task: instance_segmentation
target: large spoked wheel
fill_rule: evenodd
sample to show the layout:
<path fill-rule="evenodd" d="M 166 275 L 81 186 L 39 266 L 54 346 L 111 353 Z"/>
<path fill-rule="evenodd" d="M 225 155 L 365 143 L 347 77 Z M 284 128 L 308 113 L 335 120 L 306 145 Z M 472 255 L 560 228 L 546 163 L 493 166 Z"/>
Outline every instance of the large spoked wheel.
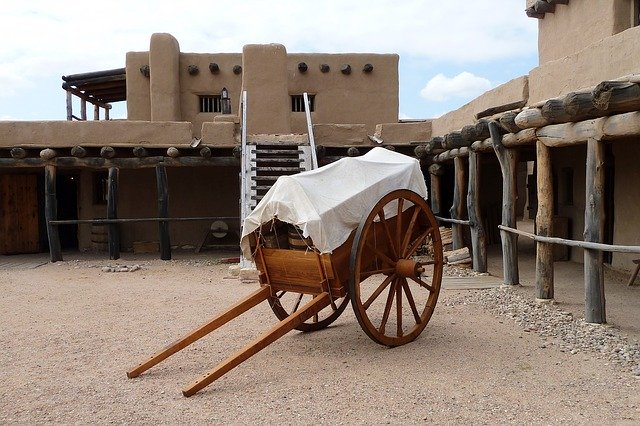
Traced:
<path fill-rule="evenodd" d="M 352 248 L 350 262 L 351 275 L 349 293 L 355 314 L 361 326 L 370 338 L 383 345 L 398 346 L 413 341 L 425 328 L 434 310 L 439 293 L 442 278 L 443 258 L 441 238 L 436 220 L 426 202 L 417 194 L 409 190 L 395 190 L 383 197 L 373 208 L 369 215 L 359 225 Z"/>
<path fill-rule="evenodd" d="M 296 311 L 306 303 L 312 299 L 312 295 L 294 292 L 278 291 L 276 295 L 269 298 L 269 303 L 273 311 L 279 320 L 283 320 Z M 328 306 L 305 322 L 297 326 L 295 329 L 300 331 L 307 332 L 315 331 L 326 328 L 338 318 L 345 309 L 349 301 L 349 297 L 343 297 L 338 299 L 334 300 L 334 304 Z"/>

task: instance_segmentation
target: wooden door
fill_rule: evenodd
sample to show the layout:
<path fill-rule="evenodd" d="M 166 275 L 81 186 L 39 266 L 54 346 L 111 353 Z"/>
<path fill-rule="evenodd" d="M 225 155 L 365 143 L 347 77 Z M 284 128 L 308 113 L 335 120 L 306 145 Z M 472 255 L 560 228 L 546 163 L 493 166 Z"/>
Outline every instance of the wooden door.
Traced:
<path fill-rule="evenodd" d="M 40 251 L 39 241 L 37 175 L 31 174 L 1 174 L 0 179 L 0 254 L 10 254 L 33 253 Z"/>

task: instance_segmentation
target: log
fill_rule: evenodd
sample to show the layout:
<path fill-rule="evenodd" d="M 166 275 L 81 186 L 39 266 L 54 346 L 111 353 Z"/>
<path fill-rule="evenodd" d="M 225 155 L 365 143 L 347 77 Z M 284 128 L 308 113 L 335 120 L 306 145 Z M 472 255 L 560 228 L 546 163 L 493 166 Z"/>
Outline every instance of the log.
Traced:
<path fill-rule="evenodd" d="M 73 117 L 72 100 L 72 92 L 68 90 L 66 92 L 66 107 L 67 119 L 68 121 L 72 121 Z"/>
<path fill-rule="evenodd" d="M 502 195 L 502 225 L 516 228 L 517 172 L 518 152 L 514 149 L 508 149 L 503 145 L 497 122 L 491 121 L 489 125 L 494 150 L 499 161 L 503 178 Z M 508 285 L 519 285 L 519 279 L 517 241 L 518 236 L 501 230 L 501 237 L 503 257 L 504 279 L 504 283 Z"/>
<path fill-rule="evenodd" d="M 363 66 L 363 72 L 367 73 L 371 73 L 372 72 L 374 68 L 372 64 L 368 63 Z"/>
<path fill-rule="evenodd" d="M 516 109 L 519 109 L 525 106 L 527 102 L 526 100 L 521 100 L 502 105 L 489 108 L 480 112 L 475 114 L 475 118 L 478 119 L 486 117 L 489 117 L 502 112 L 509 111 Z M 488 133 L 488 127 L 487 130 Z"/>
<path fill-rule="evenodd" d="M 444 149 L 449 149 L 460 148 L 469 144 L 462 138 L 461 132 L 452 132 L 445 135 L 444 140 L 442 145 Z"/>
<path fill-rule="evenodd" d="M 74 146 L 71 150 L 71 155 L 72 155 L 77 158 L 82 158 L 86 157 L 87 153 L 86 149 L 81 146 Z"/>
<path fill-rule="evenodd" d="M 308 69 L 308 65 L 304 62 L 299 62 L 297 66 L 298 70 L 302 73 L 305 73 Z"/>
<path fill-rule="evenodd" d="M 602 243 L 604 238 L 605 220 L 604 189 L 605 151 L 603 142 L 590 138 L 587 142 L 586 181 L 586 198 L 584 240 L 589 242 Z M 606 323 L 606 317 L 604 283 L 603 254 L 600 250 L 584 249 L 585 290 L 585 321 L 591 323 Z"/>
<path fill-rule="evenodd" d="M 612 113 L 617 113 L 635 111 L 640 110 L 640 85 L 628 82 L 608 81 L 604 81 L 595 87 L 593 91 L 593 103 L 598 109 Z"/>
<path fill-rule="evenodd" d="M 321 64 L 320 66 L 320 70 L 322 73 L 326 73 L 330 71 L 330 66 L 327 64 Z"/>
<path fill-rule="evenodd" d="M 468 185 L 467 200 L 468 215 L 470 223 L 470 227 L 472 243 L 472 250 L 473 270 L 482 273 L 487 272 L 486 235 L 483 225 L 482 210 L 480 207 L 480 191 L 481 169 L 481 156 L 475 152 L 469 152 L 469 171 L 468 175 L 469 181 Z"/>
<path fill-rule="evenodd" d="M 148 152 L 147 149 L 141 146 L 137 146 L 133 148 L 133 153 L 136 157 L 141 158 L 146 157 L 148 156 Z"/>
<path fill-rule="evenodd" d="M 100 155 L 102 158 L 106 158 L 110 159 L 114 157 L 115 155 L 115 149 L 109 146 L 104 146 L 106 147 L 102 147 L 100 151 Z"/>
<path fill-rule="evenodd" d="M 470 151 L 477 152 L 483 152 L 492 151 L 493 153 L 493 146 L 491 140 L 492 139 L 487 139 L 480 141 L 476 141 L 471 145 L 470 150 Z M 471 157 L 471 152 L 469 154 Z"/>
<path fill-rule="evenodd" d="M 211 73 L 214 74 L 218 74 L 220 69 L 219 65 L 217 63 L 211 62 L 208 67 Z"/>
<path fill-rule="evenodd" d="M 541 19 L 545 17 L 543 16 L 546 14 L 542 13 L 536 12 L 534 6 L 525 9 L 525 11 L 526 15 L 531 18 Z"/>
<path fill-rule="evenodd" d="M 425 149 L 427 153 L 433 153 L 435 149 L 436 150 L 439 149 L 443 149 L 443 143 L 444 139 L 441 137 L 435 137 L 428 141 L 425 145 Z"/>
<path fill-rule="evenodd" d="M 86 99 L 81 99 L 81 119 L 82 121 L 86 121 L 87 119 L 86 102 L 87 104 Z"/>
<path fill-rule="evenodd" d="M 537 108 L 530 108 L 524 110 L 517 114 L 514 121 L 517 126 L 521 129 L 534 128 L 541 127 L 545 126 L 549 124 L 548 120 L 542 116 L 541 110 Z"/>
<path fill-rule="evenodd" d="M 463 140 L 470 143 L 471 143 L 480 139 L 476 136 L 476 129 L 475 125 L 471 124 L 470 125 L 466 125 L 461 129 L 460 133 Z"/>
<path fill-rule="evenodd" d="M 168 213 L 169 204 L 168 183 L 166 169 L 164 165 L 158 165 L 156 168 L 157 192 L 158 202 L 158 218 L 168 218 L 169 214 Z M 171 250 L 169 230 L 169 223 L 165 221 L 159 221 L 159 231 L 160 253 L 162 260 L 171 260 Z"/>
<path fill-rule="evenodd" d="M 545 126 L 536 130 L 538 140 L 550 147 L 560 147 L 585 143 L 588 138 L 600 138 L 601 132 L 606 118 L 597 118 L 574 123 L 568 123 Z"/>
<path fill-rule="evenodd" d="M 107 208 L 107 219 L 117 219 L 118 181 L 119 183 L 119 170 L 113 166 L 108 172 Z M 108 242 L 109 258 L 115 260 L 120 258 L 120 246 L 119 229 L 118 224 L 110 224 L 108 227 Z"/>
<path fill-rule="evenodd" d="M 100 110 L 98 105 L 94 105 L 94 120 L 97 121 L 100 119 Z"/>
<path fill-rule="evenodd" d="M 515 119 L 518 113 L 514 111 L 508 111 L 503 114 L 499 119 L 499 123 L 504 130 L 509 133 L 518 133 L 521 129 L 515 124 Z"/>
<path fill-rule="evenodd" d="M 444 252 L 443 255 L 447 263 L 453 262 L 465 259 L 471 259 L 471 255 L 468 247 L 462 247 L 462 248 Z"/>
<path fill-rule="evenodd" d="M 234 65 L 233 68 L 233 73 L 237 75 L 241 74 L 242 72 L 242 66 L 238 65 Z"/>
<path fill-rule="evenodd" d="M 351 72 L 351 66 L 348 64 L 343 64 L 341 67 L 341 73 L 347 75 L 349 75 Z"/>
<path fill-rule="evenodd" d="M 212 154 L 212 153 L 210 148 L 205 146 L 206 147 L 201 148 L 199 152 L 201 157 L 206 158 L 210 158 Z M 234 150 L 234 154 L 235 156 L 235 152 Z M 240 157 L 235 157 L 238 158 Z M 235 147 L 234 148 L 235 150 Z"/>
<path fill-rule="evenodd" d="M 54 158 L 58 155 L 56 151 L 53 149 L 47 148 L 40 151 L 40 158 L 41 158 L 46 161 Z"/>
<path fill-rule="evenodd" d="M 45 216 L 51 262 L 63 261 L 58 227 L 50 222 L 57 219 L 57 206 L 56 183 L 56 166 L 49 164 L 45 166 Z"/>
<path fill-rule="evenodd" d="M 569 2 L 569 0 L 545 0 L 550 4 L 558 4 L 567 5 Z"/>
<path fill-rule="evenodd" d="M 416 158 L 421 159 L 427 158 L 428 155 L 425 148 L 425 145 L 419 145 L 414 148 L 414 154 Z"/>
<path fill-rule="evenodd" d="M 450 215 L 452 219 L 463 220 L 465 219 L 466 203 L 466 185 L 467 181 L 466 170 L 466 166 L 463 158 L 459 157 L 455 157 L 454 160 L 455 176 L 454 185 L 453 204 L 450 210 Z M 453 247 L 455 250 L 464 246 L 464 235 L 465 229 L 463 225 L 457 224 L 452 224 L 453 242 Z"/>
<path fill-rule="evenodd" d="M 520 132 L 507 134 L 502 137 L 502 142 L 505 147 L 510 148 L 521 146 L 531 145 L 535 144 L 537 135 L 537 130 L 533 128 L 522 130 Z"/>
<path fill-rule="evenodd" d="M 602 111 L 596 108 L 593 102 L 593 91 L 589 91 L 569 92 L 563 99 L 564 108 L 567 113 L 571 117 L 570 121 L 581 121 L 590 118 L 596 118 L 604 115 Z"/>
<path fill-rule="evenodd" d="M 360 150 L 356 147 L 349 147 L 347 151 L 347 155 L 350 157 L 355 157 L 360 155 Z"/>
<path fill-rule="evenodd" d="M 541 109 L 541 113 L 544 118 L 550 123 L 562 123 L 572 121 L 570 116 L 565 109 L 564 105 L 563 100 L 559 99 L 550 99 L 545 102 Z"/>
<path fill-rule="evenodd" d="M 25 149 L 19 147 L 15 147 L 10 150 L 10 154 L 12 158 L 19 159 L 24 159 L 27 155 L 27 153 Z"/>
<path fill-rule="evenodd" d="M 552 162 L 550 148 L 540 141 L 538 141 L 536 146 L 537 156 L 537 187 L 538 209 L 536 219 L 536 226 L 538 235 L 545 237 L 553 237 L 553 231 L 552 227 L 553 221 L 553 189 Z M 536 298 L 541 300 L 554 299 L 554 270 L 553 263 L 554 261 L 552 244 L 541 242 L 537 242 L 536 259 L 536 273 L 535 286 Z"/>
<path fill-rule="evenodd" d="M 177 158 L 180 156 L 180 152 L 178 148 L 173 147 L 169 147 L 167 150 L 167 155 L 172 158 Z"/>
<path fill-rule="evenodd" d="M 550 3 L 544 0 L 539 0 L 533 5 L 535 12 L 543 14 L 548 13 L 554 13 L 555 11 L 555 4 Z"/>

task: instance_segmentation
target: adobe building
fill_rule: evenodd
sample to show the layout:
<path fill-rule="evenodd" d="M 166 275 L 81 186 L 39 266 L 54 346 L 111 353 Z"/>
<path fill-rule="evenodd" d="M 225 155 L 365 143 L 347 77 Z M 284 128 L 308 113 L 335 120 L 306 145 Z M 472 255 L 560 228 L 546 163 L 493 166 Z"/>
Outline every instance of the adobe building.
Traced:
<path fill-rule="evenodd" d="M 451 219 L 455 246 L 471 245 L 474 256 L 474 269 L 486 270 L 486 245 L 501 240 L 506 284 L 519 284 L 517 238 L 534 238 L 537 245 L 536 276 L 536 299 L 549 300 L 554 298 L 553 261 L 570 260 L 585 263 L 585 315 L 588 322 L 605 322 L 605 308 L 603 266 L 637 272 L 635 260 L 640 258 L 640 224 L 638 220 L 640 165 L 640 31 L 639 23 L 640 4 L 639 0 L 526 0 L 526 13 L 539 24 L 539 65 L 526 76 L 513 79 L 432 122 L 432 138 L 415 151 L 429 165 L 433 211 Z M 516 230 L 516 219 L 535 218 L 534 234 Z"/>
<path fill-rule="evenodd" d="M 241 53 L 181 53 L 178 41 L 169 34 L 152 34 L 149 52 L 127 52 L 125 68 L 64 76 L 62 85 L 67 94 L 67 121 L 25 122 L 0 121 L 0 254 L 48 251 L 50 234 L 56 234 L 62 249 L 118 251 L 155 250 L 169 241 L 172 247 L 191 248 L 202 246 L 212 222 L 222 220 L 229 229 L 230 238 L 221 242 L 238 245 L 233 230 L 239 227 L 240 169 L 239 146 L 243 131 L 255 139 L 261 135 L 277 144 L 285 140 L 307 140 L 309 131 L 302 94 L 309 96 L 311 125 L 320 165 L 343 156 L 360 154 L 381 144 L 413 156 L 411 141 L 424 141 L 430 137 L 430 120 L 407 123 L 398 123 L 398 56 L 394 54 L 316 54 L 288 53 L 283 45 L 246 45 Z M 127 120 L 109 120 L 111 103 L 126 102 Z M 246 123 L 242 121 L 241 93 L 247 92 Z M 94 221 L 100 218 L 127 220 L 119 223 Z M 168 217 L 174 221 L 164 222 L 157 219 Z M 50 225 L 55 220 L 72 221 Z"/>

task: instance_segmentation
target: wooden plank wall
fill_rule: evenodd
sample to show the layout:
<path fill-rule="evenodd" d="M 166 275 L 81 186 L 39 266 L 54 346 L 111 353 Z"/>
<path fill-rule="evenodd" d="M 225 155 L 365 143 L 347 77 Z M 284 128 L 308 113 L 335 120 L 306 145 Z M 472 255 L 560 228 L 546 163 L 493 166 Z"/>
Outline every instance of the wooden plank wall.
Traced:
<path fill-rule="evenodd" d="M 1 174 L 0 179 L 0 254 L 10 254 L 33 253 L 40 251 L 38 221 L 37 174 Z"/>

